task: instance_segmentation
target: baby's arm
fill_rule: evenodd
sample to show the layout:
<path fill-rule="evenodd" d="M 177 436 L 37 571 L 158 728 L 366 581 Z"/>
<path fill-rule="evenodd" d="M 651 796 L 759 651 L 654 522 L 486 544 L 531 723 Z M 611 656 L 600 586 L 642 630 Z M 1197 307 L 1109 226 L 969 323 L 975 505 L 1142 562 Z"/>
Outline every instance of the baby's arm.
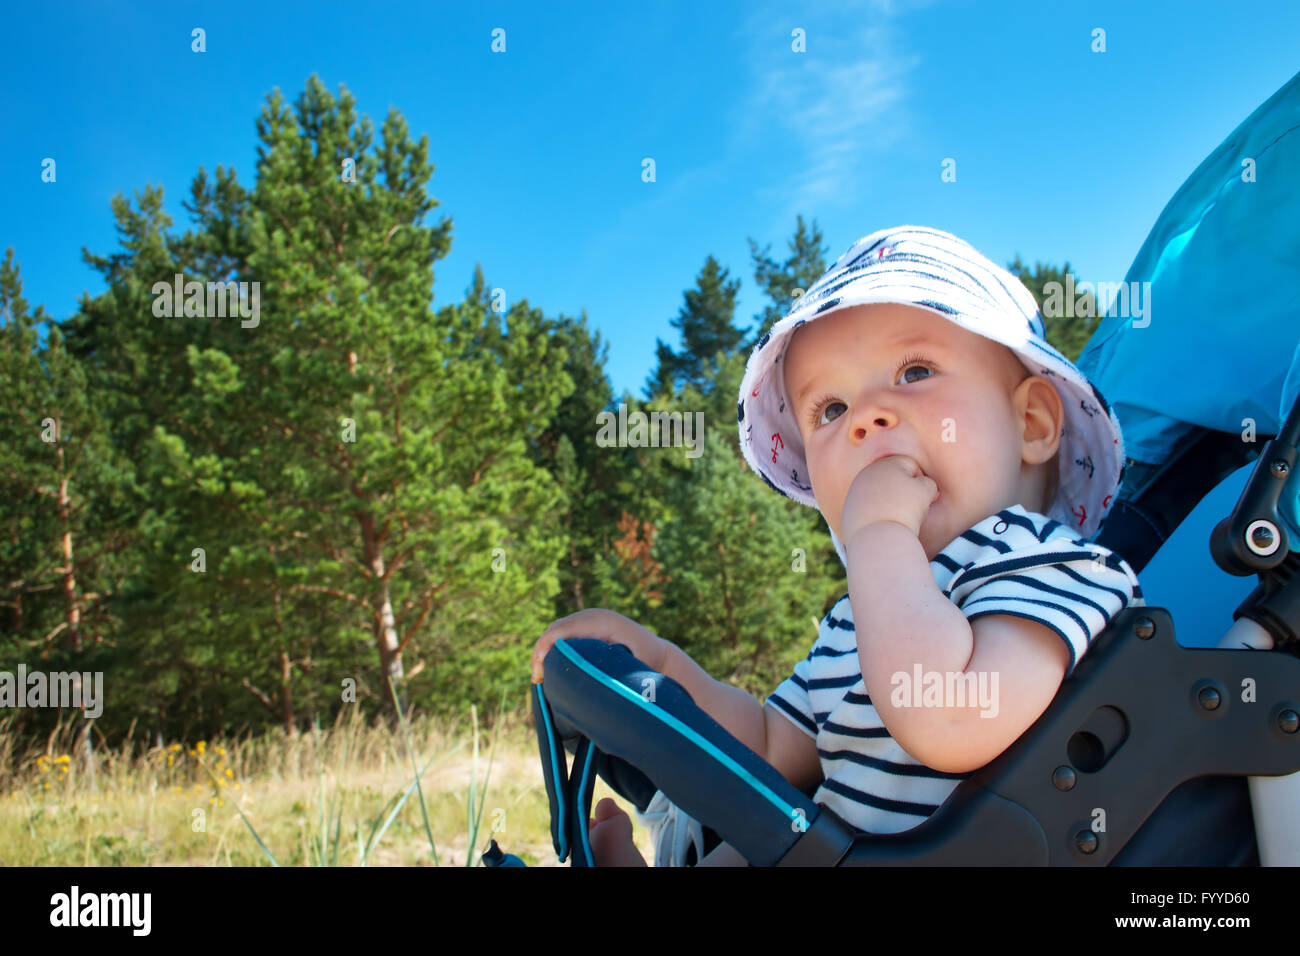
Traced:
<path fill-rule="evenodd" d="M 970 772 L 992 761 L 1040 717 L 1059 688 L 1070 657 L 1060 636 L 1040 623 L 999 613 L 971 621 L 937 586 L 922 545 L 910 529 L 894 521 L 879 521 L 861 528 L 847 544 L 850 600 L 854 615 L 861 668 L 869 696 L 887 729 L 903 749 L 929 768 L 954 773 Z M 923 678 L 938 673 L 945 689 L 960 679 L 967 688 L 981 680 L 992 690 L 992 707 L 984 707 L 973 693 L 962 707 L 942 693 L 937 707 L 914 687 L 917 667 Z"/>

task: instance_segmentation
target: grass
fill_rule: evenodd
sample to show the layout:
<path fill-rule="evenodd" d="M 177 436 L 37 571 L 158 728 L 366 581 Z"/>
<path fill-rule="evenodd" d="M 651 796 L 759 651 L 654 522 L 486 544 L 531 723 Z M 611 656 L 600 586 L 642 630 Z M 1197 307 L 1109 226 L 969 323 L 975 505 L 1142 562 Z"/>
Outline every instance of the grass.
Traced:
<path fill-rule="evenodd" d="M 366 725 L 352 708 L 332 725 L 290 735 L 279 729 L 256 737 L 165 744 L 142 750 L 128 742 L 117 750 L 99 749 L 87 756 L 82 742 L 83 718 L 75 716 L 60 724 L 41 749 L 27 749 L 12 730 L 13 717 L 0 720 L 0 865 L 143 866 L 456 866 L 477 865 L 491 838 L 531 866 L 560 866 L 548 835 L 550 819 L 535 733 L 526 715 L 500 711 L 487 746 L 475 707 L 464 719 L 446 725 L 428 717 L 404 718 L 395 733 L 380 720 Z M 634 808 L 598 779 L 593 803 L 608 795 L 631 814 Z M 647 832 L 633 821 L 636 841 L 647 861 L 652 861 Z"/>

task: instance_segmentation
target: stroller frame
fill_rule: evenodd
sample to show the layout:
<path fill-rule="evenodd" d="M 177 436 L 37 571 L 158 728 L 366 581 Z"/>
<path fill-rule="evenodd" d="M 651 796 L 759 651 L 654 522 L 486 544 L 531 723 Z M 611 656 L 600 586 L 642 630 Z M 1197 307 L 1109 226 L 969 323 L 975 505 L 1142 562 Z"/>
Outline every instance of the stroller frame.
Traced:
<path fill-rule="evenodd" d="M 1177 643 L 1171 614 L 1161 607 L 1127 607 L 1111 620 L 1038 720 L 1002 754 L 961 782 L 934 814 L 911 830 L 890 834 L 864 834 L 790 784 L 695 705 L 679 685 L 636 660 L 625 647 L 594 639 L 561 640 L 547 653 L 544 684 L 534 685 L 532 703 L 552 813 L 552 840 L 562 863 L 572 850 L 574 867 L 594 865 L 586 832 L 595 775 L 644 811 L 656 788 L 705 827 L 705 852 L 724 839 L 753 865 L 851 866 L 872 865 L 1035 865 L 1066 866 L 1259 865 L 1246 777 L 1289 775 L 1300 768 L 1300 554 L 1292 551 L 1285 490 L 1300 453 L 1300 399 L 1259 455 L 1237 436 L 1202 428 L 1141 487 L 1119 498 L 1096 540 L 1124 557 L 1138 573 L 1201 499 L 1231 473 L 1255 459 L 1256 465 L 1232 513 L 1217 525 L 1209 543 L 1216 563 L 1230 574 L 1258 574 L 1261 583 L 1232 615 L 1254 621 L 1272 636 L 1274 650 L 1183 647 Z M 642 695 L 647 679 L 658 689 L 652 701 Z M 574 755 L 572 776 L 566 771 L 565 750 Z"/>

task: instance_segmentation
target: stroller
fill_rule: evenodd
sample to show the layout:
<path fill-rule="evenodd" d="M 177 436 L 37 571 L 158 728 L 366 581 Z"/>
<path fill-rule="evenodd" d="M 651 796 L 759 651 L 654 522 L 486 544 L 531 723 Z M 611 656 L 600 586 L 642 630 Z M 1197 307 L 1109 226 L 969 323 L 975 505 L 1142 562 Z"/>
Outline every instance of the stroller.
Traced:
<path fill-rule="evenodd" d="M 1077 364 L 1116 408 L 1131 456 L 1116 502 L 1095 540 L 1122 556 L 1142 578 L 1150 604 L 1117 613 L 1035 724 L 997 758 L 965 779 L 934 814 L 910 831 L 863 834 L 798 789 L 698 708 L 678 684 L 640 663 L 625 647 L 594 639 L 559 640 L 546 656 L 544 684 L 532 686 L 532 705 L 551 811 L 552 841 L 561 862 L 595 865 L 586 831 L 596 775 L 644 813 L 658 790 L 703 826 L 705 854 L 725 840 L 753 866 L 969 865 L 1136 866 L 1247 866 L 1300 864 L 1300 460 L 1300 357 L 1291 292 L 1300 280 L 1300 238 L 1283 234 L 1300 222 L 1300 199 L 1287 191 L 1300 164 L 1300 73 L 1249 117 L 1202 163 L 1163 210 L 1124 283 L 1150 283 L 1147 303 L 1160 302 L 1156 322 L 1107 313 Z M 1168 597 L 1194 647 L 1176 640 L 1174 613 L 1158 602 L 1160 573 L 1169 578 Z M 1225 619 L 1248 574 L 1259 582 Z M 1224 344 L 1223 316 L 1232 316 L 1237 341 Z M 494 841 L 482 862 L 499 866 L 503 858 Z"/>

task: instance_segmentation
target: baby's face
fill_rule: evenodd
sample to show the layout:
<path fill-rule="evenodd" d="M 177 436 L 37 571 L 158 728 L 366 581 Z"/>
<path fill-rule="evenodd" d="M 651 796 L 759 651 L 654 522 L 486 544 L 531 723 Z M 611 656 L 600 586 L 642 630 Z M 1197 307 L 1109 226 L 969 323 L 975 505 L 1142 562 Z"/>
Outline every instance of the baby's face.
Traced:
<path fill-rule="evenodd" d="M 930 559 L 964 531 L 991 514 L 1015 504 L 1040 511 L 1032 466 L 1055 457 L 1063 414 L 1058 394 L 1046 379 L 1031 375 L 1011 350 L 924 309 L 896 304 L 851 307 L 817 319 L 796 332 L 783 359 L 785 387 L 803 438 L 811 482 L 820 512 L 839 536 L 843 504 L 852 481 L 865 467 L 888 454 L 908 454 L 937 485 L 939 493 L 922 524 L 919 539 Z"/>

